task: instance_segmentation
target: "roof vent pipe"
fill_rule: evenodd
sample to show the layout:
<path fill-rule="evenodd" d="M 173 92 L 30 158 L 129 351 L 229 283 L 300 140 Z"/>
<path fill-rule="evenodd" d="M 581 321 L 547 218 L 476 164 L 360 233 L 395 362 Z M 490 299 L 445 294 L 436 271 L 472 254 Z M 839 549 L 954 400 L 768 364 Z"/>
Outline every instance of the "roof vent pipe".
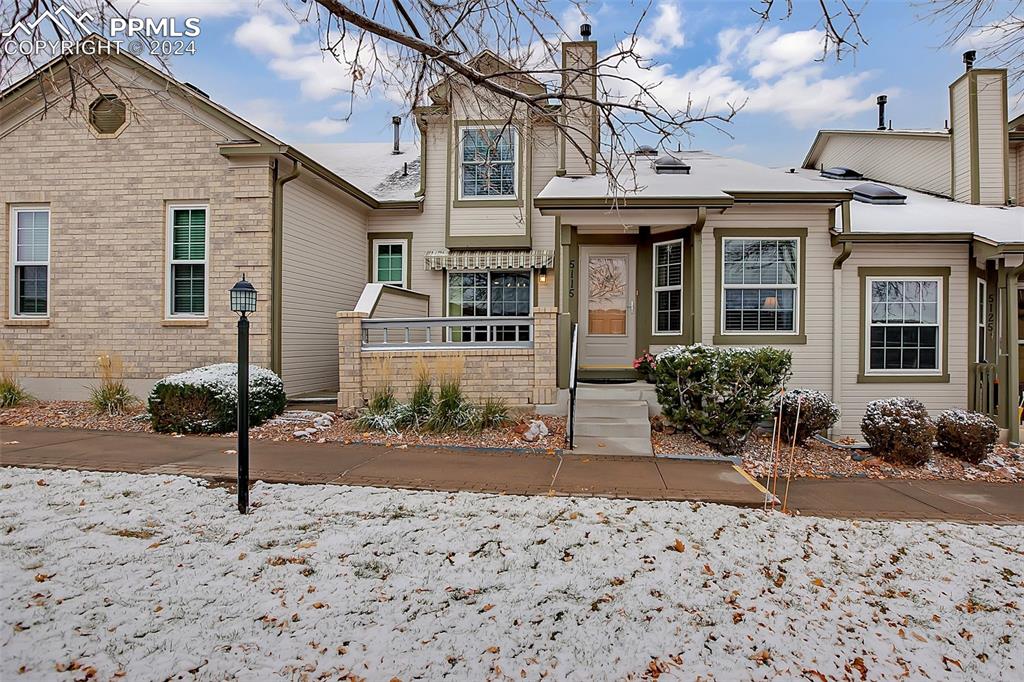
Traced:
<path fill-rule="evenodd" d="M 589 23 L 585 23 L 580 26 L 580 33 L 584 41 L 585 40 L 590 40 L 591 35 L 592 31 L 592 27 Z"/>
<path fill-rule="evenodd" d="M 401 118 L 398 116 L 393 116 L 392 121 L 394 134 L 393 143 L 393 149 L 392 154 L 401 154 L 399 137 L 400 135 L 400 130 Z"/>
<path fill-rule="evenodd" d="M 976 58 L 976 50 L 968 50 L 963 53 L 963 61 L 965 65 L 965 71 L 969 71 L 973 68 Z"/>
<path fill-rule="evenodd" d="M 885 119 L 885 106 L 887 102 L 887 95 L 878 95 L 876 100 L 878 108 L 878 125 L 877 130 L 886 130 Z"/>

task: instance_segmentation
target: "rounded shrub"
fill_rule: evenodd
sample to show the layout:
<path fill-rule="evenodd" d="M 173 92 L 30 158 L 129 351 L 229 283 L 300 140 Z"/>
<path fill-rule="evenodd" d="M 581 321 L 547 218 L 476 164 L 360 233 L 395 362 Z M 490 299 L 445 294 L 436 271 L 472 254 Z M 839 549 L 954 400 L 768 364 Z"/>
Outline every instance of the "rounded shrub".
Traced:
<path fill-rule="evenodd" d="M 937 433 L 936 438 L 938 447 L 949 455 L 973 464 L 977 464 L 983 461 L 991 451 L 999 436 L 999 430 L 994 421 L 986 415 L 961 409 L 944 410 L 935 421 Z"/>
<path fill-rule="evenodd" d="M 156 383 L 148 399 L 152 425 L 155 431 L 179 433 L 223 433 L 235 430 L 237 423 L 237 365 L 233 363 L 223 363 L 198 368 L 166 377 Z M 286 398 L 282 380 L 272 371 L 250 364 L 249 371 L 249 420 L 251 426 L 255 426 L 280 413 L 285 408 Z"/>
<path fill-rule="evenodd" d="M 773 401 L 790 376 L 791 356 L 788 351 L 772 348 L 722 348 L 696 344 L 669 348 L 657 356 L 655 366 L 656 391 L 665 419 L 679 429 L 686 429 L 728 455 L 739 453 L 756 424 L 770 415 Z"/>
<path fill-rule="evenodd" d="M 796 443 L 803 444 L 815 433 L 831 428 L 840 418 L 840 408 L 831 399 L 829 395 L 823 392 L 809 389 L 795 389 L 786 392 L 776 404 L 775 410 L 779 410 L 779 401 L 781 404 L 782 441 L 791 442 L 795 430 Z"/>
<path fill-rule="evenodd" d="M 897 397 L 869 402 L 861 424 L 862 432 L 873 453 L 887 461 L 898 464 L 918 466 L 924 464 L 931 456 L 936 429 L 923 404 L 918 400 L 902 397 Z"/>

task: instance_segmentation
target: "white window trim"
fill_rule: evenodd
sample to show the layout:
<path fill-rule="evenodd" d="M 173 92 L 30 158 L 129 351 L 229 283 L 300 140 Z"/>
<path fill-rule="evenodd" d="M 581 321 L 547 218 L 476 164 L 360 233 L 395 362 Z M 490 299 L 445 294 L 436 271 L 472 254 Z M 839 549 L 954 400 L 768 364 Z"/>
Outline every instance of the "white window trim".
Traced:
<path fill-rule="evenodd" d="M 943 363 L 944 305 L 943 277 L 929 276 L 878 276 L 865 278 L 865 284 L 864 319 L 866 327 L 864 331 L 863 372 L 865 376 L 942 376 L 944 371 Z M 936 357 L 936 369 L 918 370 L 911 370 L 899 369 L 895 370 L 871 369 L 870 351 L 871 309 L 872 298 L 871 293 L 873 283 L 879 281 L 935 282 L 937 286 L 937 324 L 914 323 L 885 325 L 878 326 L 907 326 L 928 327 L 935 326 L 937 330 Z"/>
<path fill-rule="evenodd" d="M 988 351 L 987 336 L 987 281 L 982 278 L 977 278 L 976 287 L 976 323 L 975 336 L 976 350 L 975 361 L 979 364 L 987 361 L 983 358 L 988 354 L 981 351 Z M 979 334 L 986 339 L 984 350 L 978 343 Z"/>
<path fill-rule="evenodd" d="M 52 237 L 52 214 L 48 204 L 20 204 L 10 206 L 10 226 L 9 299 L 9 319 L 49 319 L 52 299 L 51 290 L 52 269 L 50 265 Z M 45 262 L 39 261 L 19 261 L 17 257 L 17 215 L 23 212 L 45 212 L 47 216 L 47 258 Z M 17 293 L 16 266 L 30 266 L 32 265 L 45 265 L 47 269 L 47 290 L 46 313 L 16 313 L 17 307 L 16 297 Z"/>
<path fill-rule="evenodd" d="M 409 268 L 408 268 L 410 253 L 409 239 L 374 239 L 372 242 L 373 266 L 373 271 L 372 275 L 374 283 L 380 283 L 394 285 L 394 282 L 380 282 L 378 275 L 378 247 L 385 245 L 401 245 L 403 248 L 402 265 L 401 269 L 402 279 L 400 286 L 403 288 L 409 288 L 409 282 L 407 281 Z"/>
<path fill-rule="evenodd" d="M 520 166 L 519 161 L 519 133 L 514 125 L 464 125 L 457 128 L 458 143 L 456 151 L 458 155 L 457 174 L 458 200 L 463 201 L 505 201 L 518 199 L 519 179 Z M 512 136 L 513 154 L 512 158 L 513 172 L 513 193 L 506 195 L 464 195 L 463 175 L 464 157 L 463 153 L 464 141 L 464 131 L 471 130 L 504 130 L 509 131 Z"/>
<path fill-rule="evenodd" d="M 720 328 L 719 333 L 724 336 L 778 336 L 782 337 L 797 336 L 801 334 L 800 323 L 801 318 L 800 313 L 801 251 L 801 239 L 797 237 L 775 237 L 767 235 L 761 236 L 724 237 L 721 241 L 721 252 L 719 258 L 719 265 L 721 269 L 720 316 Z M 725 252 L 727 242 L 738 241 L 792 241 L 795 245 L 795 257 L 796 271 L 794 284 L 727 284 L 725 280 Z M 790 289 L 794 291 L 793 324 L 793 331 L 781 331 L 757 330 L 753 331 L 731 330 L 726 330 L 726 291 L 730 289 L 769 289 Z"/>
<path fill-rule="evenodd" d="M 652 245 L 652 297 L 651 305 L 652 309 L 651 326 L 651 332 L 653 336 L 677 336 L 683 333 L 684 322 L 683 317 L 683 296 L 685 280 L 684 263 L 684 249 L 683 238 L 658 242 Z M 680 244 L 680 284 L 675 286 L 657 286 L 657 257 L 658 247 L 670 245 L 675 243 Z M 657 293 L 663 291 L 676 291 L 680 291 L 680 326 L 678 331 L 658 331 L 657 326 Z"/>
<path fill-rule="evenodd" d="M 534 298 L 535 275 L 534 270 L 510 269 L 512 270 L 449 270 L 445 271 L 445 286 L 444 317 L 463 317 L 448 314 L 450 302 L 449 298 L 451 287 L 449 275 L 474 274 L 487 274 L 487 281 L 486 316 L 476 316 L 476 319 L 484 320 L 495 317 L 506 317 L 491 315 L 491 275 L 495 274 L 527 272 L 529 284 L 528 305 L 528 314 L 523 316 L 524 324 L 532 317 L 532 313 Z M 451 328 L 447 328 L 446 340 L 450 341 Z M 533 341 L 533 330 L 531 325 L 530 334 L 530 341 Z M 466 323 L 467 327 L 472 325 Z"/>
<path fill-rule="evenodd" d="M 165 319 L 208 319 L 210 306 L 209 291 L 210 215 L 209 205 L 201 203 L 167 204 L 166 221 L 166 256 L 165 297 Z M 204 233 L 204 257 L 202 261 L 188 260 L 174 260 L 173 255 L 173 216 L 175 210 L 190 210 L 201 209 L 205 211 L 206 221 Z M 173 265 L 202 264 L 204 268 L 204 310 L 202 314 L 173 312 Z"/>

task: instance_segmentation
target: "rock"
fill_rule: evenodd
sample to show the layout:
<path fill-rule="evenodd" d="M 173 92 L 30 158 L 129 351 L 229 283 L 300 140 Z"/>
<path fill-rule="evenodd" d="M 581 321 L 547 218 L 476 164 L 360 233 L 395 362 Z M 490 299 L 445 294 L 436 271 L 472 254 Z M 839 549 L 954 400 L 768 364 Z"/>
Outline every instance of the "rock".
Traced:
<path fill-rule="evenodd" d="M 305 430 L 299 430 L 294 432 L 293 433 L 293 437 L 300 438 L 304 438 L 308 435 Z"/>
<path fill-rule="evenodd" d="M 673 435 L 677 433 L 677 428 L 671 424 L 667 424 L 664 428 L 664 433 L 668 435 Z"/>
<path fill-rule="evenodd" d="M 659 415 L 651 418 L 651 427 L 652 431 L 658 432 L 662 432 L 665 428 L 664 419 Z"/>
<path fill-rule="evenodd" d="M 527 442 L 536 442 L 547 436 L 549 433 L 548 429 L 543 421 L 539 420 L 532 420 L 529 424 L 528 428 L 522 436 Z"/>
<path fill-rule="evenodd" d="M 526 433 L 530 425 L 526 423 L 518 423 L 512 429 L 514 433 L 521 436 Z"/>
<path fill-rule="evenodd" d="M 883 462 L 880 458 L 876 457 L 868 457 L 861 462 L 864 466 L 877 469 L 883 466 Z"/>

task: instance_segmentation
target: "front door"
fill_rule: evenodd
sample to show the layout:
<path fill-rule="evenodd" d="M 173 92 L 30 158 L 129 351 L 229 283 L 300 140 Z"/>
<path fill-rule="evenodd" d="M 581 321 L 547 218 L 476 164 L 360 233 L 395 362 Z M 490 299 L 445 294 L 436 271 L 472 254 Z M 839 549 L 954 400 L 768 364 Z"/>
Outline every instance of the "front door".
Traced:
<path fill-rule="evenodd" d="M 590 371 L 631 369 L 635 353 L 636 323 L 636 286 L 635 282 L 636 248 L 632 246 L 594 246 L 580 245 L 581 273 L 581 302 L 579 317 L 581 337 L 580 354 L 580 369 Z"/>

